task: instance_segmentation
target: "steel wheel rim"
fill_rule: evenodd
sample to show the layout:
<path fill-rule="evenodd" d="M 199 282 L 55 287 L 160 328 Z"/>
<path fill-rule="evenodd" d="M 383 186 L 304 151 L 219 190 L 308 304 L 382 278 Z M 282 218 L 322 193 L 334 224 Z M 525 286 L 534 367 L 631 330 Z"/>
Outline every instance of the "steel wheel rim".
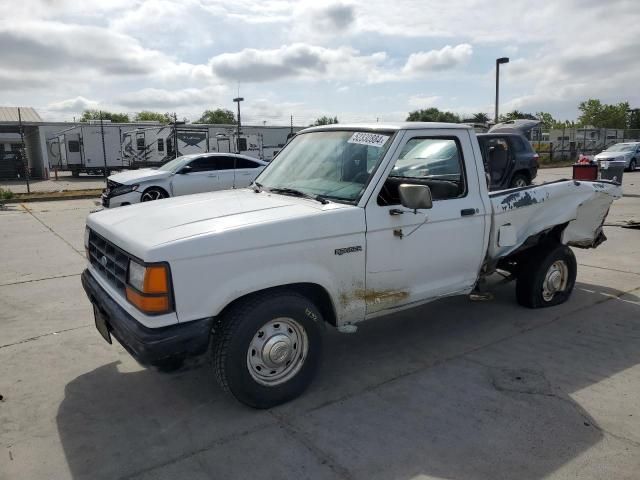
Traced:
<path fill-rule="evenodd" d="M 271 320 L 262 326 L 256 333 L 250 343 L 247 352 L 247 368 L 252 378 L 257 382 L 266 386 L 275 386 L 286 382 L 295 376 L 303 366 L 308 352 L 308 338 L 304 327 L 292 318 L 280 317 Z"/>
<path fill-rule="evenodd" d="M 163 196 L 161 192 L 157 190 L 151 190 L 146 192 L 142 194 L 141 200 L 142 202 L 151 201 L 157 200 L 163 198 Z"/>
<path fill-rule="evenodd" d="M 551 301 L 557 293 L 564 291 L 566 289 L 568 281 L 568 267 L 565 261 L 559 260 L 551 265 L 545 275 L 543 286 L 542 296 L 545 301 Z"/>

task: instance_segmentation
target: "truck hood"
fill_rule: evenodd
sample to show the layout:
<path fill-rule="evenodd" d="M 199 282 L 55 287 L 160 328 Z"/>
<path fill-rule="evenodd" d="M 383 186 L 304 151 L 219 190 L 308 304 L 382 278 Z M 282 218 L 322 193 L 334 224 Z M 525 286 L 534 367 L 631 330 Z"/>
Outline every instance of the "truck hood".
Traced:
<path fill-rule="evenodd" d="M 109 179 L 120 184 L 128 185 L 150 180 L 153 180 L 163 178 L 167 178 L 173 174 L 170 172 L 161 170 L 146 168 L 148 169 L 130 170 L 126 171 L 110 176 Z"/>
<path fill-rule="evenodd" d="M 114 209 L 104 210 L 89 215 L 86 225 L 127 252 L 145 261 L 160 261 L 236 251 L 335 235 L 332 231 L 337 229 L 334 213 L 350 211 L 354 216 L 348 220 L 354 230 L 364 230 L 364 216 L 358 207 L 336 203 L 322 204 L 314 200 L 280 195 L 265 192 L 257 193 L 250 189 L 239 189 L 176 197 Z M 344 222 L 340 222 L 340 234 L 344 233 Z M 355 220 L 362 217 L 362 222 Z"/>

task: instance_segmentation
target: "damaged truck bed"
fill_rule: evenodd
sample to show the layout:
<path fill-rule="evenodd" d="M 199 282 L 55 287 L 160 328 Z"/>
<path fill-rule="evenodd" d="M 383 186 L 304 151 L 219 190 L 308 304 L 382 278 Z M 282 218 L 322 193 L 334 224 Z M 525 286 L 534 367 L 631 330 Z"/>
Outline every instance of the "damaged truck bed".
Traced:
<path fill-rule="evenodd" d="M 594 182 L 567 180 L 561 180 L 545 184 L 497 192 L 489 194 L 493 213 L 487 260 L 493 262 L 513 254 L 523 248 L 539 242 L 539 236 L 554 230 L 560 234 L 558 240 L 563 244 L 581 248 L 595 248 L 606 239 L 602 230 L 603 225 L 613 200 L 623 197 L 621 185 L 605 181 Z"/>

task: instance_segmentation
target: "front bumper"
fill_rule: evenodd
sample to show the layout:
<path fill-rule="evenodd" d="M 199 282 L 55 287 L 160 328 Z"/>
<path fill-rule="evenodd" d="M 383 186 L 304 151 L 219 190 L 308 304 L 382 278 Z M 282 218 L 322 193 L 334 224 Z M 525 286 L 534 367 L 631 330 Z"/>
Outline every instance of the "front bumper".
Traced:
<path fill-rule="evenodd" d="M 115 196 L 111 196 L 105 193 L 101 194 L 101 202 L 103 207 L 108 208 L 112 208 L 132 204 L 139 203 L 141 199 L 141 193 L 137 191 L 133 191 L 125 194 Z"/>
<path fill-rule="evenodd" d="M 98 308 L 106 320 L 109 331 L 130 354 L 142 365 L 161 365 L 169 360 L 191 357 L 203 354 L 207 350 L 213 319 L 209 318 L 157 328 L 149 328 L 140 323 L 111 298 L 103 288 L 95 279 L 89 270 L 85 270 L 81 275 L 82 284 L 92 304 Z"/>

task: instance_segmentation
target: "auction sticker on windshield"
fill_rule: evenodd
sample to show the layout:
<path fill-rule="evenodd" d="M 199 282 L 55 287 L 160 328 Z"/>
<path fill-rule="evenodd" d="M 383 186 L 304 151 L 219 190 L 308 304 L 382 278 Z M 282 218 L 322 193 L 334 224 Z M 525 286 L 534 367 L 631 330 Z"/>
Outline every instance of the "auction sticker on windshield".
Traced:
<path fill-rule="evenodd" d="M 348 143 L 356 144 L 360 144 L 379 148 L 383 146 L 386 142 L 388 140 L 389 136 L 382 135 L 373 133 L 361 132 L 355 132 L 348 141 Z"/>

